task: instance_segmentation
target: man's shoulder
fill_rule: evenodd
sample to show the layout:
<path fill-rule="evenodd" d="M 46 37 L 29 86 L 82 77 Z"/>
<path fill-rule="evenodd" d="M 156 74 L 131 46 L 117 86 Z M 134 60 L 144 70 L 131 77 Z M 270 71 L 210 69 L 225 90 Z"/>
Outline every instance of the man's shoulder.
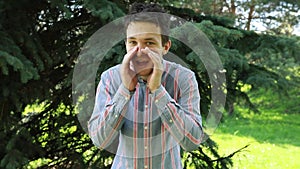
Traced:
<path fill-rule="evenodd" d="M 113 66 L 102 72 L 104 73 L 101 74 L 114 73 L 119 73 L 119 70 L 120 64 Z"/>
<path fill-rule="evenodd" d="M 108 78 L 110 77 L 113 78 L 118 78 L 116 77 L 120 76 L 120 70 L 119 72 L 120 68 L 119 69 L 120 65 L 119 63 L 118 65 L 116 65 L 112 67 L 109 68 L 101 73 L 101 78 L 106 78 L 104 77 Z"/>
<path fill-rule="evenodd" d="M 194 74 L 194 72 L 185 65 L 184 66 L 180 64 L 170 61 L 164 60 L 166 69 L 170 69 L 169 70 L 168 72 L 170 73 L 171 72 L 176 73 L 176 71 L 179 71 L 180 74 Z"/>

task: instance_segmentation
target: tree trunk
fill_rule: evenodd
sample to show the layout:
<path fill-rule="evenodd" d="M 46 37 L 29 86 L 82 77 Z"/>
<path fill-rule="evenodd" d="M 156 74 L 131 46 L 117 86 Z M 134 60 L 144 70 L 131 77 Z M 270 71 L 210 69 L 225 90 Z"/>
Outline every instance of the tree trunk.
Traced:
<path fill-rule="evenodd" d="M 251 22 L 253 18 L 253 14 L 255 9 L 255 0 L 251 0 L 251 3 L 249 8 L 250 10 L 248 14 L 248 16 L 246 26 L 246 30 L 250 31 L 248 30 L 250 30 Z"/>
<path fill-rule="evenodd" d="M 236 12 L 235 0 L 231 0 L 231 10 L 230 10 L 233 16 L 235 16 Z"/>

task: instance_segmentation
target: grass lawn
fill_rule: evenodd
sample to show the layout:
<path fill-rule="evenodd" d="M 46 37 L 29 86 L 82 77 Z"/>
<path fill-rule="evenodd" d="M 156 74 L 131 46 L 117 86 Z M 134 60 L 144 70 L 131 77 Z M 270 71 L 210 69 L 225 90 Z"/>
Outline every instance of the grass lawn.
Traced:
<path fill-rule="evenodd" d="M 294 95 L 290 98 L 274 96 L 272 92 L 263 91 L 263 96 L 255 96 L 254 103 L 260 106 L 259 107 L 261 112 L 260 114 L 251 113 L 246 109 L 238 107 L 236 109 L 236 114 L 232 117 L 227 116 L 223 117 L 223 121 L 211 137 L 214 141 L 218 142 L 220 154 L 225 156 L 249 144 L 247 148 L 233 157 L 234 169 L 300 169 L 300 103 L 299 94 Z"/>

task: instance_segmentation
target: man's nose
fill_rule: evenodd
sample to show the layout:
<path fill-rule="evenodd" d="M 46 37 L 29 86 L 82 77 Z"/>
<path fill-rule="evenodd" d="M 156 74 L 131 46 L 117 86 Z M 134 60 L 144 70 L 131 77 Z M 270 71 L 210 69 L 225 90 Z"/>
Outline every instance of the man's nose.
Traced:
<path fill-rule="evenodd" d="M 140 52 L 141 49 L 144 49 L 146 47 L 143 43 L 139 43 L 137 44 Z"/>
<path fill-rule="evenodd" d="M 140 57 L 144 55 L 141 51 L 141 50 L 145 48 L 145 45 L 144 45 L 140 43 L 138 43 L 138 47 L 137 56 Z"/>

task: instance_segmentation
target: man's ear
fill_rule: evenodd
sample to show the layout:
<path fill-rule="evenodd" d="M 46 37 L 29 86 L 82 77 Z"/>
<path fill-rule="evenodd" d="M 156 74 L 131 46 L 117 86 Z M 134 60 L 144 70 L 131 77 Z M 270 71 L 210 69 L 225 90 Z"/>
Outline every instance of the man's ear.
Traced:
<path fill-rule="evenodd" d="M 164 44 L 164 48 L 163 55 L 167 54 L 171 46 L 171 42 L 172 41 L 168 40 L 169 41 Z"/>

